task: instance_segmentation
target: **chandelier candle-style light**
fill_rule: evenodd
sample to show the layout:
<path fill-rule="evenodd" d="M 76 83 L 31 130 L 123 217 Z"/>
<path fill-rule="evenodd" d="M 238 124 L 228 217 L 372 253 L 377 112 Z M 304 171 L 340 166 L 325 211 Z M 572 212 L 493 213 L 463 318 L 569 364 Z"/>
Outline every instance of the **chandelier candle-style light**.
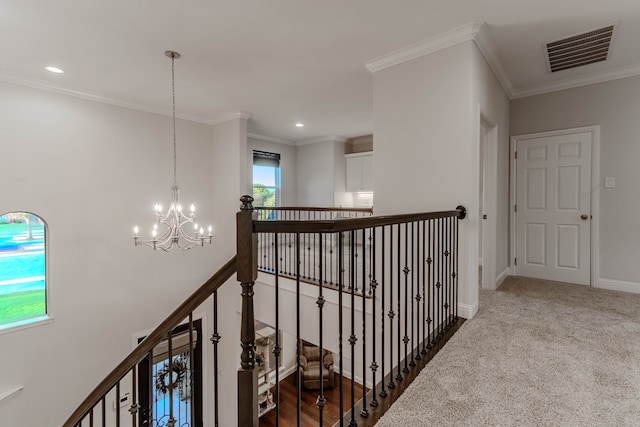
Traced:
<path fill-rule="evenodd" d="M 182 250 L 190 249 L 196 246 L 202 246 L 206 243 L 211 244 L 213 228 L 209 225 L 205 235 L 205 229 L 199 226 L 196 221 L 195 205 L 191 204 L 188 213 L 185 213 L 179 199 L 179 188 L 177 182 L 177 162 L 175 90 L 175 59 L 180 58 L 180 54 L 173 51 L 166 51 L 165 55 L 171 58 L 172 111 L 173 127 L 173 184 L 171 190 L 171 203 L 165 212 L 161 204 L 156 204 L 154 208 L 155 212 L 155 221 L 152 228 L 150 239 L 141 239 L 139 235 L 139 228 L 135 225 L 133 238 L 135 246 L 142 245 L 165 251 L 169 251 L 175 247 Z"/>

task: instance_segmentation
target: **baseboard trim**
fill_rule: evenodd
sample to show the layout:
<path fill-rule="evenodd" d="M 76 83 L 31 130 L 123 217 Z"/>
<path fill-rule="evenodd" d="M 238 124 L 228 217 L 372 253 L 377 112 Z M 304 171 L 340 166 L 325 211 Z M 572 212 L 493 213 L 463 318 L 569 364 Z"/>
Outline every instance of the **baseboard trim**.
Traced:
<path fill-rule="evenodd" d="M 500 286 L 505 279 L 509 276 L 510 272 L 510 267 L 507 267 L 497 276 L 496 281 L 496 289 Z"/>
<path fill-rule="evenodd" d="M 293 366 L 286 368 L 281 368 L 279 375 L 279 377 L 281 380 L 288 377 L 290 375 L 297 371 L 297 366 L 294 364 Z"/>
<path fill-rule="evenodd" d="M 477 312 L 479 307 L 479 303 L 477 299 L 472 305 L 464 304 L 462 303 L 458 303 L 458 315 L 463 318 L 467 319 L 471 319 Z"/>
<path fill-rule="evenodd" d="M 640 293 L 640 283 L 634 282 L 630 282 L 603 278 L 599 278 L 597 283 L 595 287 L 604 289 L 634 293 Z"/>

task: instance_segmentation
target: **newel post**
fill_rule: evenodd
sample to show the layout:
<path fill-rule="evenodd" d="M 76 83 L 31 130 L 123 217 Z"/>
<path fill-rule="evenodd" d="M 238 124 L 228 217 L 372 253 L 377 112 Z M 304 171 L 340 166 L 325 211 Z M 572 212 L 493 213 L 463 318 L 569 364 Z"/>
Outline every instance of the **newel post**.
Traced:
<path fill-rule="evenodd" d="M 255 367 L 255 333 L 254 320 L 253 289 L 257 276 L 257 236 L 253 231 L 253 222 L 257 217 L 252 205 L 253 197 L 245 195 L 240 198 L 242 204 L 237 215 L 237 279 L 241 286 L 242 305 L 241 332 L 240 338 L 242 350 L 241 359 L 241 367 L 238 371 L 238 426 L 258 426 L 258 409 L 257 371 Z"/>

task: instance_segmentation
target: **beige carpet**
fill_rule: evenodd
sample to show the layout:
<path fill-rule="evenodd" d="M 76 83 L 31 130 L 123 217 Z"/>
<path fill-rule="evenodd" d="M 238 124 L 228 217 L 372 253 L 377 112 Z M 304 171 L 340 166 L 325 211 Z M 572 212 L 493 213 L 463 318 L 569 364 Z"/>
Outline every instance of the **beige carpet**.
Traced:
<path fill-rule="evenodd" d="M 457 333 L 434 358 L 416 380 L 376 425 L 393 427 L 410 426 L 640 426 L 640 295 L 602 290 L 576 285 L 513 277 L 507 279 L 498 292 L 481 291 L 479 313 L 471 320 L 466 322 Z"/>

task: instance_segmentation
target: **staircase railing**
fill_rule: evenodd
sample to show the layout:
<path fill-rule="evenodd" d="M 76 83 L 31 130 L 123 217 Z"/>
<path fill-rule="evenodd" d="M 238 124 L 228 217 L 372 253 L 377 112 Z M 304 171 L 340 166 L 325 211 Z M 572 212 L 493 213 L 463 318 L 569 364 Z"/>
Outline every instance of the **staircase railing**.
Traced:
<path fill-rule="evenodd" d="M 250 197 L 243 199 L 245 216 L 245 247 L 256 246 L 259 236 L 274 244 L 271 273 L 275 276 L 272 287 L 260 284 L 261 318 L 255 319 L 253 308 L 254 285 L 258 271 L 246 271 L 242 285 L 247 317 L 243 316 L 243 361 L 239 376 L 239 426 L 258 426 L 262 415 L 266 425 L 278 425 L 282 421 L 297 425 L 373 425 L 461 324 L 457 316 L 459 264 L 458 250 L 459 232 L 458 222 L 467 215 L 463 206 L 451 211 L 343 219 L 300 220 L 294 219 L 257 221 Z M 325 387 L 326 362 L 314 365 L 311 375 L 317 393 L 314 404 L 316 415 L 310 416 L 309 397 L 302 398 L 305 392 L 307 360 L 302 348 L 303 343 L 317 346 L 318 355 L 329 351 L 333 356 L 338 392 L 330 412 L 324 408 L 329 404 Z M 275 327 L 274 345 L 275 367 L 271 381 L 259 388 L 256 374 L 257 366 L 254 325 L 257 320 Z M 295 336 L 295 354 L 294 379 L 297 396 L 289 402 L 281 392 L 281 364 L 285 350 L 280 335 L 281 330 Z M 333 291 L 325 291 L 323 286 L 302 289 L 309 274 L 324 284 L 327 250 L 331 251 L 337 285 Z M 272 392 L 275 406 L 264 416 L 258 409 L 256 396 Z M 311 255 L 312 261 L 304 271 L 305 251 Z M 281 238 L 288 238 L 286 253 L 282 253 Z M 269 374 L 263 374 L 260 381 L 270 381 Z M 334 412 L 341 414 L 337 419 L 329 419 Z M 326 241 L 337 242 L 328 248 Z M 291 267 L 282 268 L 282 263 L 288 263 Z M 265 304 L 273 304 L 271 309 L 264 308 Z"/>
<path fill-rule="evenodd" d="M 467 214 L 463 206 L 450 211 L 343 219 L 339 218 L 259 220 L 250 196 L 243 196 L 241 210 L 237 215 L 237 255 L 228 262 L 151 333 L 97 386 L 67 420 L 63 426 L 121 425 L 121 386 L 126 383 L 132 390 L 129 408 L 132 426 L 149 424 L 151 408 L 141 408 L 136 394 L 140 360 L 153 358 L 156 347 L 166 339 L 170 361 L 172 353 L 172 331 L 188 318 L 190 355 L 193 349 L 193 312 L 213 294 L 214 312 L 212 342 L 214 346 L 213 368 L 214 394 L 208 405 L 214 409 L 214 425 L 219 426 L 218 381 L 218 346 L 217 291 L 235 272 L 241 287 L 242 308 L 240 331 L 241 361 L 237 374 L 238 396 L 237 425 L 259 427 L 262 415 L 266 425 L 278 425 L 286 419 L 288 425 L 372 425 L 402 392 L 461 324 L 458 318 L 459 222 Z M 301 264 L 304 238 L 324 243 L 329 235 L 335 240 L 335 263 L 337 286 L 332 290 L 303 283 Z M 270 235 L 274 242 L 273 284 L 258 281 L 258 235 Z M 256 354 L 256 325 L 260 321 L 274 330 L 272 346 L 266 346 L 275 359 L 272 373 L 264 372 L 265 354 Z M 281 273 L 280 263 L 284 261 L 278 241 L 285 235 L 292 236 L 293 274 L 286 278 Z M 314 381 L 305 381 L 308 366 L 302 343 L 332 356 L 312 368 Z M 324 281 L 327 246 L 319 243 L 313 268 L 320 283 Z M 288 403 L 280 388 L 286 368 L 292 368 L 296 397 Z M 284 345 L 283 332 L 295 338 L 295 366 L 282 366 L 286 353 L 293 350 Z M 317 393 L 311 414 L 302 393 Z M 270 396 L 268 408 L 261 410 L 259 396 L 265 393 Z M 107 397 L 115 399 L 115 414 L 107 414 Z M 257 317 L 253 298 L 257 290 L 261 294 Z M 171 412 L 163 425 L 174 426 L 176 421 Z M 303 390 L 309 383 L 317 385 L 317 391 Z M 329 366 L 333 377 L 324 386 Z M 167 388 L 173 389 L 172 377 L 169 373 Z M 332 393 L 327 390 L 328 384 L 336 384 Z M 194 426 L 192 407 L 190 425 Z M 324 408 L 335 405 L 330 412 Z"/>
<path fill-rule="evenodd" d="M 318 265 L 323 265 L 322 286 L 335 289 L 338 285 L 337 239 L 335 233 L 321 234 L 302 234 L 300 260 L 300 274 L 303 281 L 320 285 Z M 255 207 L 258 220 L 263 221 L 316 221 L 360 218 L 373 216 L 373 208 L 348 208 L 288 207 Z M 278 246 L 278 252 L 281 259 L 278 265 L 279 275 L 295 278 L 295 233 L 283 233 L 279 235 Z M 275 268 L 275 246 L 274 233 L 258 233 L 258 271 L 274 274 Z M 369 262 L 361 257 L 356 257 L 356 262 Z M 319 260 L 320 246 L 322 246 L 323 261 Z M 360 292 L 356 285 L 356 293 Z M 348 238 L 344 243 L 348 245 Z M 348 264 L 348 259 L 344 261 Z"/>
<path fill-rule="evenodd" d="M 131 426 L 143 425 L 143 422 L 138 423 L 139 411 L 149 410 L 139 406 L 136 394 L 139 374 L 137 366 L 140 361 L 147 357 L 152 361 L 154 349 L 164 340 L 168 338 L 168 343 L 172 342 L 171 337 L 171 332 L 187 318 L 189 319 L 189 336 L 192 337 L 193 326 L 193 312 L 211 296 L 214 295 L 214 309 L 217 305 L 217 291 L 237 271 L 235 255 L 219 270 L 177 308 L 130 353 L 83 401 L 64 424 L 64 427 L 72 427 L 84 425 L 92 426 L 97 425 L 103 426 L 110 425 L 120 426 L 121 422 L 120 405 L 121 400 L 120 389 L 124 378 L 130 377 L 132 393 L 129 408 L 124 408 L 132 414 Z M 114 392 L 115 412 L 113 421 L 108 419 L 109 414 L 106 396 Z M 172 349 L 169 343 L 169 351 L 168 360 L 172 358 Z M 192 338 L 190 338 L 189 347 L 193 350 Z M 217 381 L 218 371 L 214 369 L 215 380 Z M 217 420 L 218 404 L 215 408 Z M 173 384 L 169 384 L 169 388 L 173 389 Z M 193 366 L 188 367 L 193 373 Z M 169 375 L 169 382 L 174 376 Z M 218 331 L 214 330 L 214 338 Z M 218 323 L 215 317 L 213 323 Z M 215 345 L 217 350 L 217 342 L 213 341 Z"/>

